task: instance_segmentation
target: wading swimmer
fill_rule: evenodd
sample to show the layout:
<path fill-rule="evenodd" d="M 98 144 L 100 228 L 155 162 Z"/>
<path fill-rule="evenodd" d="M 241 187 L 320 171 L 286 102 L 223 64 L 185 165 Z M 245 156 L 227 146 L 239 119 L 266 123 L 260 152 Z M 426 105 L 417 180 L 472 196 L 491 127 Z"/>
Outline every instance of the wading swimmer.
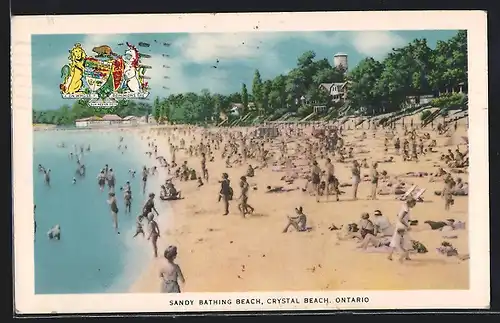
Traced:
<path fill-rule="evenodd" d="M 106 178 L 108 186 L 109 192 L 114 192 L 116 179 L 114 174 L 113 169 L 110 168 L 106 176 Z"/>
<path fill-rule="evenodd" d="M 158 257 L 158 252 L 157 241 L 160 236 L 160 232 L 159 227 L 157 223 L 154 219 L 154 215 L 152 212 L 147 215 L 148 225 L 148 231 L 149 231 L 147 240 L 151 240 L 153 248 L 154 253 L 154 257 Z"/>
<path fill-rule="evenodd" d="M 155 207 L 154 202 L 155 193 L 150 193 L 149 196 L 148 200 L 145 203 L 142 210 L 141 219 L 147 217 L 153 211 L 155 212 L 158 217 L 159 214 Z"/>
<path fill-rule="evenodd" d="M 101 191 L 105 190 L 104 189 L 106 178 L 105 172 L 104 169 L 98 174 L 97 178 L 98 184 Z"/>
<path fill-rule="evenodd" d="M 50 183 L 50 175 L 51 171 L 52 170 L 48 169 L 44 171 L 44 180 L 45 184 L 49 187 L 51 186 Z"/>
<path fill-rule="evenodd" d="M 142 172 L 142 182 L 143 194 L 145 194 L 147 182 L 148 177 L 149 173 L 147 168 L 148 167 L 144 166 Z"/>
<path fill-rule="evenodd" d="M 56 225 L 50 229 L 47 233 L 48 238 L 52 240 L 54 239 L 56 240 L 60 240 L 61 236 L 61 230 L 59 225 Z"/>
<path fill-rule="evenodd" d="M 108 203 L 110 206 L 111 213 L 113 221 L 114 227 L 118 234 L 120 234 L 120 232 L 118 230 L 118 210 L 116 197 L 114 192 L 111 192 L 107 195 L 109 195 Z"/>
<path fill-rule="evenodd" d="M 130 183 L 128 180 L 125 185 L 121 188 L 124 192 L 124 196 L 125 210 L 126 213 L 130 213 L 131 211 L 132 192 L 131 191 Z"/>
<path fill-rule="evenodd" d="M 395 227 L 395 231 L 393 235 L 390 243 L 391 251 L 388 257 L 389 260 L 392 260 L 392 256 L 396 248 L 401 254 L 399 261 L 401 262 L 404 260 L 410 260 L 409 255 L 409 251 L 412 247 L 411 239 L 409 236 L 408 232 L 410 229 L 410 209 L 416 205 L 416 201 L 413 197 L 409 197 L 403 204 L 401 209 L 398 214 L 397 221 Z"/>
<path fill-rule="evenodd" d="M 133 237 L 135 237 L 134 238 L 140 234 L 142 234 L 144 238 L 145 236 L 145 234 L 143 228 L 142 221 L 142 217 L 140 214 L 137 218 L 136 223 L 136 232 Z"/>
<path fill-rule="evenodd" d="M 163 260 L 161 265 L 159 269 L 159 275 L 162 280 L 161 293 L 181 293 L 180 287 L 178 281 L 179 281 L 183 284 L 185 283 L 185 279 L 183 275 L 182 271 L 179 265 L 174 262 L 176 258 L 177 254 L 177 247 L 173 246 L 169 246 L 164 252 L 164 256 L 165 260 Z"/>

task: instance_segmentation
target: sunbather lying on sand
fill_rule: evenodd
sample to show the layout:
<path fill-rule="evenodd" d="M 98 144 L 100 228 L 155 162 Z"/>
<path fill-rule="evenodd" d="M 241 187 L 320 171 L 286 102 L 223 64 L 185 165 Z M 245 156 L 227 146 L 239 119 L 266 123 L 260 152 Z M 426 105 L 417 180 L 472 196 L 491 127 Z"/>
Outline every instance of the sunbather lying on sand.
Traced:
<path fill-rule="evenodd" d="M 460 221 L 456 221 L 453 219 L 448 219 L 445 221 L 430 221 L 430 220 L 423 222 L 426 224 L 433 230 L 448 231 L 456 230 L 461 229 L 465 229 L 465 222 Z"/>
<path fill-rule="evenodd" d="M 267 186 L 266 188 L 266 192 L 264 193 L 282 193 L 292 191 L 296 190 L 295 189 L 289 188 L 285 188 L 282 186 L 278 186 L 270 187 L 272 186 Z"/>
<path fill-rule="evenodd" d="M 450 257 L 454 256 L 461 260 L 467 260 L 471 257 L 470 256 L 469 254 L 459 254 L 458 250 L 454 247 L 451 243 L 444 241 L 439 248 L 436 248 L 437 252 L 443 255 Z"/>

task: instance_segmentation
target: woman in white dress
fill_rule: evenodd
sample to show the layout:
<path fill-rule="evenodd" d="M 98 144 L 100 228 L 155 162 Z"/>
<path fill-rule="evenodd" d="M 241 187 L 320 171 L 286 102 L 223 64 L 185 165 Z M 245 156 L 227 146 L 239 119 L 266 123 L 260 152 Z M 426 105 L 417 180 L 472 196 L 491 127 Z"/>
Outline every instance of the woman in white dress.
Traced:
<path fill-rule="evenodd" d="M 408 233 L 410 229 L 410 209 L 416 205 L 416 201 L 413 197 L 409 197 L 403 204 L 401 210 L 399 211 L 397 221 L 395 226 L 395 230 L 390 243 L 391 251 L 388 257 L 389 260 L 392 260 L 392 256 L 396 248 L 401 254 L 400 261 L 406 260 L 410 260 L 409 256 L 409 252 L 412 248 L 411 238 Z"/>

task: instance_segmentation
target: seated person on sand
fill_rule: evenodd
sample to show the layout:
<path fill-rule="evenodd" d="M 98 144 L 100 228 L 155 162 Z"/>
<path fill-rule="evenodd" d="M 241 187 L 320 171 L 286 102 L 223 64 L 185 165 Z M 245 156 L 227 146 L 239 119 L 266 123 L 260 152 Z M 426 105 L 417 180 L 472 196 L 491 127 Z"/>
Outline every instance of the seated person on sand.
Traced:
<path fill-rule="evenodd" d="M 347 225 L 347 232 L 344 232 L 344 234 L 338 233 L 337 236 L 339 240 L 346 240 L 355 238 L 362 241 L 367 234 L 375 235 L 375 228 L 373 222 L 369 218 L 369 214 L 365 212 L 361 214 L 361 219 L 358 224 L 354 223 Z"/>
<path fill-rule="evenodd" d="M 290 227 L 294 228 L 297 232 L 304 232 L 309 231 L 306 225 L 307 225 L 307 216 L 303 213 L 303 209 L 304 208 L 300 207 L 299 208 L 295 208 L 296 216 L 287 216 L 288 220 L 288 223 L 282 233 L 286 233 Z"/>
<path fill-rule="evenodd" d="M 189 170 L 189 179 L 192 180 L 197 180 L 198 177 L 195 170 L 194 169 L 190 169 L 192 170 Z"/>
<path fill-rule="evenodd" d="M 361 166 L 364 168 L 370 168 L 370 166 L 369 166 L 366 158 L 365 157 L 362 161 Z"/>
<path fill-rule="evenodd" d="M 231 156 L 227 156 L 225 163 L 225 167 L 228 168 L 232 168 L 230 157 Z"/>
<path fill-rule="evenodd" d="M 176 189 L 172 182 L 167 182 L 166 185 L 161 185 L 160 199 L 165 201 L 166 200 L 174 200 L 181 199 L 181 192 Z"/>
<path fill-rule="evenodd" d="M 394 228 L 388 219 L 384 216 L 382 214 L 380 210 L 376 210 L 374 213 L 374 217 L 372 222 L 374 226 L 374 232 L 373 234 L 369 232 L 367 233 L 358 248 L 365 249 L 371 245 L 376 248 L 384 246 L 389 246 L 394 232 Z"/>
<path fill-rule="evenodd" d="M 251 166 L 253 165 L 249 165 L 246 173 L 246 177 L 253 177 L 255 176 L 255 172 L 253 167 Z"/>
<path fill-rule="evenodd" d="M 198 177 L 197 181 L 198 185 L 197 186 L 198 188 L 204 185 L 203 181 L 201 177 Z"/>

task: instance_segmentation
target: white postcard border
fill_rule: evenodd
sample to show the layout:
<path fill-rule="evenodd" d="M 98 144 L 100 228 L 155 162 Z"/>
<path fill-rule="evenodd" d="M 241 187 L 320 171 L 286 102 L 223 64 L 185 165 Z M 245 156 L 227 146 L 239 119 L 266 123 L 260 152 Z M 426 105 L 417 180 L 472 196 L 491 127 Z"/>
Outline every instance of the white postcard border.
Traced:
<path fill-rule="evenodd" d="M 180 312 L 269 310 L 375 309 L 393 309 L 488 308 L 490 299 L 489 241 L 488 144 L 487 58 L 486 13 L 481 11 L 410 11 L 406 12 L 375 12 L 219 14 L 161 15 L 53 16 L 14 17 L 12 21 L 12 89 L 13 144 L 14 250 L 15 309 L 18 314 L 48 313 Z M 469 204 L 471 209 L 469 222 L 470 290 L 380 291 L 367 291 L 240 293 L 129 294 L 39 295 L 34 295 L 33 181 L 32 167 L 33 159 L 31 76 L 31 51 L 30 42 L 32 34 L 96 34 L 174 32 L 236 32 L 354 30 L 431 30 L 468 30 L 469 96 L 470 187 Z M 306 297 L 327 297 L 331 300 L 329 305 L 307 304 L 268 304 L 268 299 L 287 298 L 297 298 L 301 300 Z M 200 299 L 231 300 L 231 305 L 201 306 L 197 303 Z M 193 300 L 194 304 L 189 306 L 169 306 L 169 300 Z M 335 302 L 346 297 L 367 297 L 369 302 Z M 262 303 L 254 305 L 236 304 L 236 299 L 260 299 Z"/>

